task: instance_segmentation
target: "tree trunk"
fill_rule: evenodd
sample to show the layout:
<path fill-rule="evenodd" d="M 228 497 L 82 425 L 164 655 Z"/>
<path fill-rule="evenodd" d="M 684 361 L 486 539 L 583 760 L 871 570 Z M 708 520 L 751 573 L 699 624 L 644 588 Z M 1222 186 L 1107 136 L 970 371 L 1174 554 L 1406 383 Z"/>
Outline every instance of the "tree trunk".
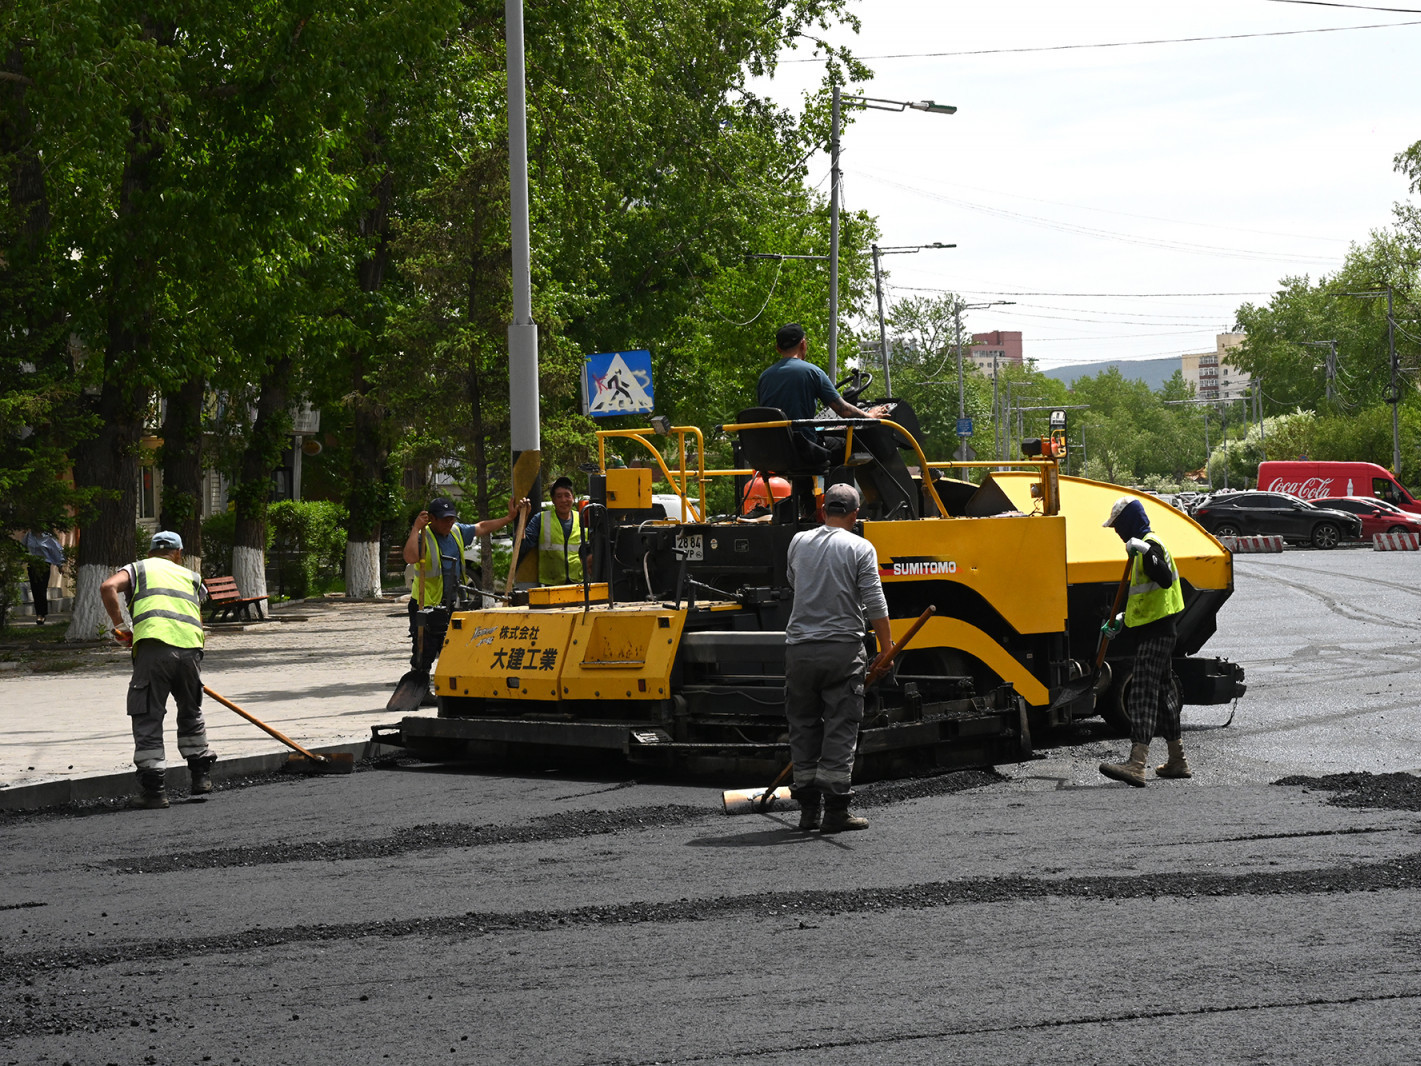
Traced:
<path fill-rule="evenodd" d="M 233 576 L 240 592 L 244 597 L 267 596 L 264 560 L 267 528 L 267 508 L 271 493 L 271 476 L 280 459 L 284 444 L 290 437 L 289 398 L 292 359 L 291 355 L 282 355 L 272 362 L 263 376 L 256 406 L 256 416 L 241 458 L 239 480 L 233 489 L 236 505 L 233 563 Z"/>
<path fill-rule="evenodd" d="M 385 424 L 385 407 L 373 396 L 374 385 L 369 376 L 369 360 L 366 345 L 379 342 L 384 322 L 367 322 L 368 336 L 352 355 L 352 387 L 351 403 L 353 439 L 347 501 L 347 549 L 345 573 L 347 597 L 362 599 L 380 599 L 382 562 L 380 556 L 382 519 L 388 504 L 386 491 L 389 456 L 388 428 Z M 357 280 L 361 293 L 378 293 L 391 257 L 389 245 L 389 211 L 393 196 L 393 173 L 386 167 L 373 190 L 374 202 L 359 221 L 361 236 L 376 238 L 374 253 L 357 265 Z M 371 130 L 366 159 L 374 163 L 384 138 L 377 128 Z"/>
<path fill-rule="evenodd" d="M 98 435 L 77 444 L 73 453 L 76 484 L 97 489 L 95 515 L 83 524 L 78 550 L 75 601 L 66 641 L 97 640 L 112 626 L 99 596 L 99 586 L 115 569 L 135 559 L 136 498 L 139 469 L 139 444 L 150 393 L 144 372 L 150 364 L 154 264 L 140 255 L 114 255 L 104 296 L 107 314 L 107 346 L 104 354 L 102 383 L 96 406 Z M 153 171 L 162 153 L 154 142 L 148 117 L 136 112 L 130 115 L 130 132 L 119 196 L 117 227 L 130 238 L 141 225 L 138 202 L 151 184 Z"/>
<path fill-rule="evenodd" d="M 169 396 L 162 429 L 163 443 L 161 454 L 162 474 L 162 503 L 160 517 L 160 528 L 177 532 L 184 542 L 184 565 L 201 572 L 202 446 L 201 412 L 205 391 L 205 378 L 197 377 L 184 383 L 175 394 Z"/>

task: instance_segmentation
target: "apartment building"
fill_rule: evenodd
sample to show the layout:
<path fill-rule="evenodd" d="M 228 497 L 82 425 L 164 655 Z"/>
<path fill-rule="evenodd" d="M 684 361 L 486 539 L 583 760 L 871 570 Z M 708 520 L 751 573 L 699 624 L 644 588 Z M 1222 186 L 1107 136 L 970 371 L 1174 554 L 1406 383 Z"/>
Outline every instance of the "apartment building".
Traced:
<path fill-rule="evenodd" d="M 1194 385 L 1197 398 L 1204 399 L 1234 400 L 1244 397 L 1252 383 L 1249 376 L 1230 362 L 1229 353 L 1242 345 L 1247 335 L 1242 333 L 1222 333 L 1216 335 L 1216 349 L 1209 352 L 1185 354 L 1181 356 L 1181 368 L 1185 382 Z"/>

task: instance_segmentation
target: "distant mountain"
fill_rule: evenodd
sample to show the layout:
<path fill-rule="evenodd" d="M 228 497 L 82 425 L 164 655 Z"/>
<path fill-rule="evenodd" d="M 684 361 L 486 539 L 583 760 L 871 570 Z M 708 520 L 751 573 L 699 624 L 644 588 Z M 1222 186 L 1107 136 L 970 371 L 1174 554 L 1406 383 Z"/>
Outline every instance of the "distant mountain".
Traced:
<path fill-rule="evenodd" d="M 1043 371 L 1045 377 L 1063 381 L 1069 388 L 1077 378 L 1093 376 L 1114 367 L 1127 379 L 1141 380 L 1157 391 L 1181 368 L 1181 359 L 1176 356 L 1132 361 L 1113 361 L 1065 366 Z"/>

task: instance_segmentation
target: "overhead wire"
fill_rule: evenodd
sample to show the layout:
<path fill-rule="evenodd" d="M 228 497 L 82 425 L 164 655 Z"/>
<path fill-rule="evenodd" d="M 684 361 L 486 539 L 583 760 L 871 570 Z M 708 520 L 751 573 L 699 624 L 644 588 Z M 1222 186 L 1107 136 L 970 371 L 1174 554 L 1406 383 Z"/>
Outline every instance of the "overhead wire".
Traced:
<path fill-rule="evenodd" d="M 1421 19 L 1388 23 L 1275 31 L 1260 31 L 1248 33 L 1123 41 L 981 49 L 940 52 L 901 53 L 855 56 L 858 61 L 931 58 L 950 58 L 1010 54 L 1041 53 L 1225 41 L 1379 29 L 1421 25 Z M 802 59 L 783 59 L 780 63 L 825 63 L 829 57 L 815 56 Z M 1410 9 L 1400 9 L 1402 13 L 1409 13 Z"/>

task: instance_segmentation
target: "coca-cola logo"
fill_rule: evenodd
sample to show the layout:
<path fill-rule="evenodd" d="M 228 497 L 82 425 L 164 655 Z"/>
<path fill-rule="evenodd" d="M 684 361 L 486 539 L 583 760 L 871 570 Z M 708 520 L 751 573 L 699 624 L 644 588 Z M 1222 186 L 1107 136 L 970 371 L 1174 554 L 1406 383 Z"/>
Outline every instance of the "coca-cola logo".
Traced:
<path fill-rule="evenodd" d="M 1304 499 L 1318 499 L 1339 495 L 1331 490 L 1333 478 L 1313 477 L 1301 482 L 1287 482 L 1281 476 L 1273 480 L 1267 487 L 1269 491 L 1286 492 Z"/>

